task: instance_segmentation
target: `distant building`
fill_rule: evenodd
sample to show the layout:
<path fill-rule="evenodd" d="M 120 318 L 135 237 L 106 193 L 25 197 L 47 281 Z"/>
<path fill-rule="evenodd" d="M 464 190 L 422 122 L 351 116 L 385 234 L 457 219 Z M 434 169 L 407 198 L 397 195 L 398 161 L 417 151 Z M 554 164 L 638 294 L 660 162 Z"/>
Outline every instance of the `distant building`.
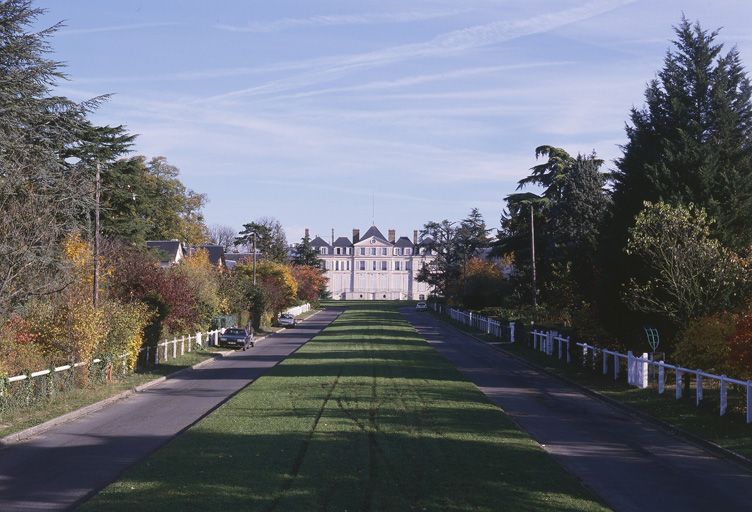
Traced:
<path fill-rule="evenodd" d="M 389 230 L 386 239 L 376 226 L 371 226 L 361 238 L 359 229 L 353 229 L 352 239 L 342 236 L 334 240 L 334 232 L 329 242 L 317 236 L 310 243 L 317 251 L 328 280 L 328 290 L 333 298 L 339 300 L 425 300 L 431 291 L 428 284 L 416 281 L 417 274 L 421 267 L 434 259 L 436 255 L 426 249 L 426 244 L 429 240 L 418 241 L 418 231 L 414 230 L 412 240 L 405 236 L 396 239 L 396 230 Z"/>
<path fill-rule="evenodd" d="M 167 267 L 176 264 L 186 256 L 188 252 L 184 244 L 176 239 L 172 240 L 152 240 L 146 242 L 146 246 L 156 252 L 159 258 L 161 267 Z"/>

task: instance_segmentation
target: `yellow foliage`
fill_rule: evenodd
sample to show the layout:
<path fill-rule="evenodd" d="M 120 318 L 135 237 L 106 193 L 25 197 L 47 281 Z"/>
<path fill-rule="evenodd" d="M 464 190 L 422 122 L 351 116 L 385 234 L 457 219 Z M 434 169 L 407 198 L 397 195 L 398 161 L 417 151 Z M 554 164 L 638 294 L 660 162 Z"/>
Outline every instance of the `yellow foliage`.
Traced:
<path fill-rule="evenodd" d="M 102 306 L 107 318 L 107 332 L 102 344 L 99 348 L 98 354 L 113 360 L 116 364 L 120 362 L 120 357 L 125 354 L 126 356 L 125 362 L 127 371 L 134 371 L 139 351 L 143 343 L 144 330 L 154 313 L 149 311 L 147 305 L 139 302 L 125 304 L 117 302 L 108 302 Z"/>

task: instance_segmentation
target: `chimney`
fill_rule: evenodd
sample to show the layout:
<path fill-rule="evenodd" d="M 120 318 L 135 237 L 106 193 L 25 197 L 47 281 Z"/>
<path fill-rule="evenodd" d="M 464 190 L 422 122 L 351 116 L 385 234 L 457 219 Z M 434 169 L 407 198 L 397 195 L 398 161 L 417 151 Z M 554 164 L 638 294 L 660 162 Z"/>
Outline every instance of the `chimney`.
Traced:
<path fill-rule="evenodd" d="M 305 228 L 304 237 L 304 238 L 308 239 L 310 238 L 309 235 L 309 228 Z"/>
<path fill-rule="evenodd" d="M 396 231 L 393 229 L 389 229 L 388 232 L 388 241 L 391 243 L 395 243 Z"/>
<path fill-rule="evenodd" d="M 413 235 L 413 244 L 416 245 L 418 244 L 418 230 L 414 230 Z"/>
<path fill-rule="evenodd" d="M 333 227 L 331 230 L 331 245 L 333 248 L 334 244 L 334 240 L 335 242 L 334 236 L 335 238 L 335 231 Z"/>
<path fill-rule="evenodd" d="M 358 229 L 353 229 L 352 236 L 352 243 L 354 244 L 359 242 L 360 240 L 360 230 Z"/>

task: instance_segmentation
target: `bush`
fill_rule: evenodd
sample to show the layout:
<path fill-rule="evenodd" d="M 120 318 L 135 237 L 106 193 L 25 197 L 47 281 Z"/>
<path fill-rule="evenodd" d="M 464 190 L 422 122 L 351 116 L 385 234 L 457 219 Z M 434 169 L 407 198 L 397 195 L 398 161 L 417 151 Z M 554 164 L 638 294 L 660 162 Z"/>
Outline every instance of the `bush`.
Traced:
<path fill-rule="evenodd" d="M 102 308 L 107 320 L 107 332 L 102 344 L 99 348 L 98 355 L 102 358 L 112 361 L 114 366 L 122 369 L 124 373 L 134 371 L 138 358 L 139 351 L 144 341 L 144 330 L 154 315 L 144 303 L 137 302 L 125 304 L 109 300 Z M 120 357 L 126 354 L 125 364 L 120 366 Z"/>
<path fill-rule="evenodd" d="M 680 333 L 675 346 L 673 356 L 678 363 L 686 367 L 702 369 L 709 372 L 720 374 L 728 373 L 731 369 L 729 364 L 731 352 L 730 339 L 734 334 L 737 320 L 736 315 L 726 312 L 722 312 L 702 317 L 689 321 L 686 328 Z"/>
<path fill-rule="evenodd" d="M 737 321 L 735 331 L 729 342 L 728 358 L 729 364 L 736 378 L 747 379 L 752 379 L 752 310 L 748 310 L 745 314 L 739 317 Z"/>

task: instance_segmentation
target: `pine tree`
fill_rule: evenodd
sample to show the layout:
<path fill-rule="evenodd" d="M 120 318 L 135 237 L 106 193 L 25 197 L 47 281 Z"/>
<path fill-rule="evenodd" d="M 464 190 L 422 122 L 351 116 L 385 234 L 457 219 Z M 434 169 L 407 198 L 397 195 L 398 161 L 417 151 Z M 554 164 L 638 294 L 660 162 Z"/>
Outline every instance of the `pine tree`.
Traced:
<path fill-rule="evenodd" d="M 642 109 L 633 108 L 627 128 L 628 141 L 614 173 L 614 223 L 612 228 L 618 238 L 616 250 L 622 250 L 628 229 L 645 201 L 665 201 L 672 204 L 694 204 L 706 210 L 717 222 L 713 234 L 730 247 L 738 249 L 752 243 L 752 232 L 748 229 L 752 216 L 752 89 L 735 48 L 722 56 L 723 45 L 714 42 L 719 32 L 708 32 L 684 18 L 675 30 L 677 38 L 665 57 L 664 66 L 656 78 L 650 82 L 645 92 L 646 104 Z"/>
<path fill-rule="evenodd" d="M 294 265 L 321 268 L 321 260 L 319 259 L 318 254 L 314 247 L 312 247 L 310 237 L 308 236 L 304 236 L 299 244 L 296 244 L 295 249 L 295 254 L 292 260 Z"/>

